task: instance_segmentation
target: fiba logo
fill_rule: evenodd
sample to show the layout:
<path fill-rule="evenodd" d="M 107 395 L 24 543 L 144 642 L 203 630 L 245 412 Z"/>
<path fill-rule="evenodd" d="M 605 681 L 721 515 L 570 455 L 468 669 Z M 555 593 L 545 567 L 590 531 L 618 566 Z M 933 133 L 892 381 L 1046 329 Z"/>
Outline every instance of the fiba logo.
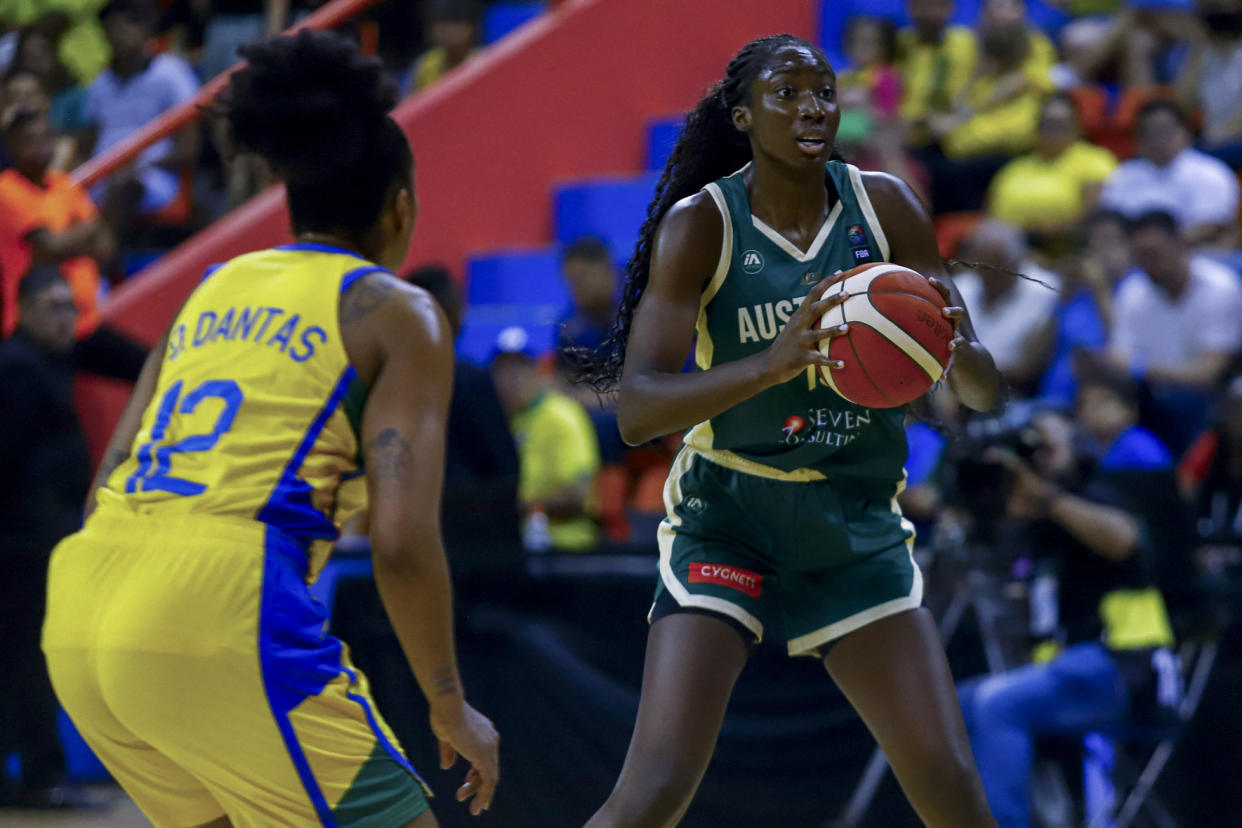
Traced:
<path fill-rule="evenodd" d="M 760 272 L 764 266 L 764 262 L 763 258 L 759 252 L 754 250 L 745 250 L 742 256 L 742 268 L 745 273 L 749 275 L 754 275 Z"/>

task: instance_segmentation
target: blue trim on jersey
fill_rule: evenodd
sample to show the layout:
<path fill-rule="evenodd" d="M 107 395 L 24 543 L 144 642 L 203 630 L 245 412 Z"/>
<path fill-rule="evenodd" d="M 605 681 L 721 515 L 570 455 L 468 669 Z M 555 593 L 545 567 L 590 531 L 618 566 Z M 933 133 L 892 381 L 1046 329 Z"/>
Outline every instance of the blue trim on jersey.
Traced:
<path fill-rule="evenodd" d="M 308 252 L 318 252 L 343 255 L 347 255 L 365 261 L 365 257 L 358 253 L 335 246 L 326 244 L 310 242 L 297 242 L 276 247 L 275 249 L 283 251 Z"/>
<path fill-rule="evenodd" d="M 265 530 L 264 567 L 259 619 L 259 654 L 262 679 L 269 706 L 300 780 L 323 826 L 335 828 L 338 824 L 310 766 L 288 714 L 307 698 L 315 696 L 339 673 L 343 649 L 339 640 L 325 633 L 327 611 L 311 597 L 305 581 L 307 568 L 306 556 L 297 544 L 272 527 Z"/>
<path fill-rule="evenodd" d="M 383 273 L 392 274 L 388 269 L 375 265 L 370 265 L 355 269 L 345 274 L 342 280 L 340 290 L 342 294 L 361 278 L 374 273 Z"/>
<path fill-rule="evenodd" d="M 426 783 L 399 748 L 390 741 L 381 728 L 368 699 L 362 695 L 347 691 L 347 697 L 361 706 L 369 724 L 376 738 L 393 760 L 427 788 Z M 354 671 L 342 665 L 341 670 L 348 676 L 352 684 L 357 684 L 357 677 Z"/>
<path fill-rule="evenodd" d="M 200 280 L 200 284 L 206 281 L 213 274 L 223 266 L 223 263 L 216 263 L 206 268 Z"/>
<path fill-rule="evenodd" d="M 1123 432 L 1109 448 L 1101 462 L 1100 469 L 1111 470 L 1156 470 L 1171 469 L 1175 460 L 1168 448 L 1153 434 L 1140 426 L 1135 425 Z"/>
<path fill-rule="evenodd" d="M 329 518 L 313 506 L 311 501 L 312 487 L 297 475 L 319 436 L 340 405 L 357 371 L 350 365 L 344 372 L 325 404 L 308 429 L 303 439 L 284 470 L 268 501 L 256 516 L 257 520 L 274 527 L 295 540 L 305 549 L 313 540 L 334 540 L 338 534 L 337 527 Z"/>

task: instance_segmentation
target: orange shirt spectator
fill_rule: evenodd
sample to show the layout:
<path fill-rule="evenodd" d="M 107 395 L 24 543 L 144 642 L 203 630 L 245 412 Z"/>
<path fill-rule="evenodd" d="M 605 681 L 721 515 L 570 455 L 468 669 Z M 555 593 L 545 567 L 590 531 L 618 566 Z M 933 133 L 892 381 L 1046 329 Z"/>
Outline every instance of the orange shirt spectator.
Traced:
<path fill-rule="evenodd" d="M 97 301 L 101 277 L 96 259 L 108 259 L 114 251 L 111 233 L 107 230 L 85 190 L 65 173 L 47 169 L 53 139 L 45 112 L 19 112 L 5 130 L 5 142 L 15 166 L 0 173 L 0 334 L 7 337 L 17 325 L 17 284 L 34 264 L 57 264 L 72 289 L 79 311 L 76 333 L 80 340 L 94 332 L 101 323 Z"/>

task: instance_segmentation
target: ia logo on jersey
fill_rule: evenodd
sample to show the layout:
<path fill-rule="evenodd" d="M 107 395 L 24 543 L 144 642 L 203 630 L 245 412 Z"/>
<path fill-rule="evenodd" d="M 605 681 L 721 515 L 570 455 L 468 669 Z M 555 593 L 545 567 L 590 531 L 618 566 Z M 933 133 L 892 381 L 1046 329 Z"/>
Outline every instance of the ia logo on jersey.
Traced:
<path fill-rule="evenodd" d="M 745 273 L 749 275 L 755 275 L 764 269 L 764 261 L 762 256 L 758 251 L 752 250 L 745 250 L 742 255 L 742 268 Z"/>
<path fill-rule="evenodd" d="M 690 496 L 684 502 L 684 508 L 693 515 L 701 514 L 705 508 L 705 504 L 702 499 L 696 496 Z"/>

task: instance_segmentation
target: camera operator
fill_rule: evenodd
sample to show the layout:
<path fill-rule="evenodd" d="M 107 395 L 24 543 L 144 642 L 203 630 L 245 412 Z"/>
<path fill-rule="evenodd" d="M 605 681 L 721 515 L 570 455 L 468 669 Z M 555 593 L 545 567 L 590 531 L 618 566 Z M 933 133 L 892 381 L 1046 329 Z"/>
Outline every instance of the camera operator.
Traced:
<path fill-rule="evenodd" d="M 1007 519 L 1016 524 L 1033 577 L 1028 590 L 1032 634 L 1045 640 L 1036 664 L 964 682 L 959 689 L 964 714 L 989 802 L 1002 828 L 1030 825 L 1027 783 L 1037 737 L 1052 735 L 1075 736 L 1091 731 L 1112 732 L 1127 722 L 1146 719 L 1176 703 L 1179 690 L 1176 664 L 1169 650 L 1173 637 L 1161 593 L 1155 586 L 1153 549 L 1129 480 L 1148 479 L 1141 487 L 1172 477 L 1172 457 L 1157 439 L 1137 425 L 1137 406 L 1132 383 L 1124 376 L 1100 373 L 1080 377 L 1076 423 L 1052 412 L 1036 415 L 1030 427 L 1038 435 L 1028 463 L 1008 448 L 989 448 L 985 458 L 1007 468 L 1010 485 L 1006 506 Z"/>

